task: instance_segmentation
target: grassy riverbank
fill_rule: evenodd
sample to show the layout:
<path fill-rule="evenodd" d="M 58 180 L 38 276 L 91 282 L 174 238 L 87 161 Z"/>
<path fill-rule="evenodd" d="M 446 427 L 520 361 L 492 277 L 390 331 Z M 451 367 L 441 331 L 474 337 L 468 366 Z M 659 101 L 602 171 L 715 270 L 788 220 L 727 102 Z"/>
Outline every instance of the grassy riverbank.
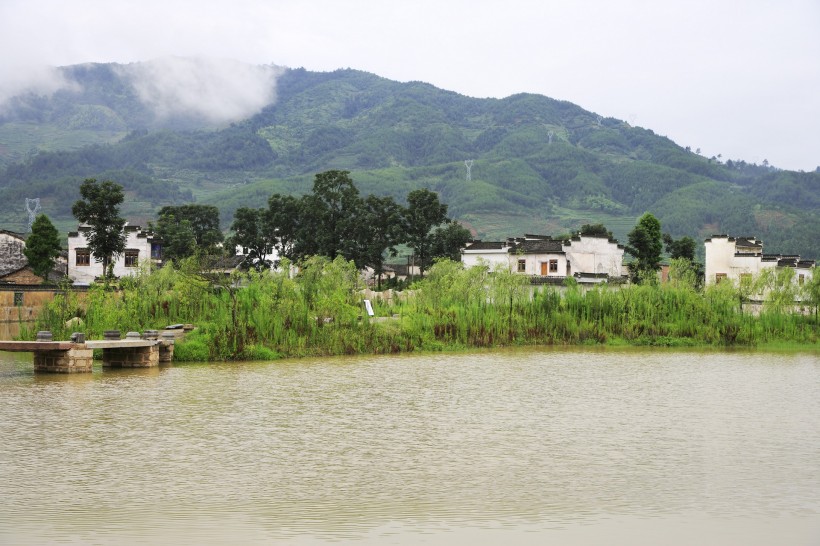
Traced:
<path fill-rule="evenodd" d="M 28 337 L 38 330 L 52 330 L 56 339 L 66 339 L 74 331 L 84 331 L 89 338 L 101 337 L 105 329 L 135 330 L 158 329 L 172 323 L 194 323 L 198 329 L 176 347 L 175 360 L 232 360 L 343 354 L 376 354 L 524 345 L 745 346 L 818 346 L 818 315 L 795 313 L 781 305 L 764 306 L 758 316 L 741 311 L 741 294 L 727 282 L 698 291 L 685 281 L 661 285 L 602 286 L 587 291 L 573 284 L 561 290 L 545 286 L 534 291 L 525 277 L 507 272 L 491 272 L 478 267 L 465 270 L 458 262 L 440 261 L 413 290 L 384 299 L 374 298 L 375 319 L 365 316 L 361 281 L 352 263 L 314 257 L 303 264 L 294 279 L 283 273 L 235 273 L 228 278 L 200 274 L 192 261 L 179 268 L 169 267 L 122 281 L 118 292 L 93 287 L 82 304 L 70 291 L 46 307 Z"/>

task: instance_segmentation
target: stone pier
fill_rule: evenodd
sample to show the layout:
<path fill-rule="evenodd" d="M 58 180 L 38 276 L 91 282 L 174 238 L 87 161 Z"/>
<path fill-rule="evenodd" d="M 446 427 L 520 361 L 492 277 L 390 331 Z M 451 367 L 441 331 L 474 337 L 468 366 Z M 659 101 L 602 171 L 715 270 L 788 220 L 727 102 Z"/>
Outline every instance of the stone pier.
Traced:
<path fill-rule="evenodd" d="M 86 348 L 81 344 L 72 344 L 74 347 L 62 350 L 58 349 L 53 350 L 33 351 L 34 372 L 66 373 L 89 373 L 92 371 L 93 359 L 93 350 Z"/>
<path fill-rule="evenodd" d="M 158 343 L 150 346 L 136 347 L 123 347 L 107 348 L 103 349 L 103 368 L 142 368 L 158 366 L 160 361 L 160 348 Z"/>

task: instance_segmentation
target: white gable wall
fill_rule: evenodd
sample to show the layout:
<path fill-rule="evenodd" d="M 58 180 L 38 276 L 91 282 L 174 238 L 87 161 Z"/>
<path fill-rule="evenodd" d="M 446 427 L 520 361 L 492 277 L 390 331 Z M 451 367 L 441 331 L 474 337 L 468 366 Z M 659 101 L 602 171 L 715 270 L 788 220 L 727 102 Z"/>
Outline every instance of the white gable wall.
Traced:
<path fill-rule="evenodd" d="M 582 273 L 607 274 L 614 277 L 622 275 L 622 269 L 624 249 L 605 238 L 582 236 L 577 239 L 572 239 L 569 244 L 564 247 L 570 266 L 570 274 Z"/>

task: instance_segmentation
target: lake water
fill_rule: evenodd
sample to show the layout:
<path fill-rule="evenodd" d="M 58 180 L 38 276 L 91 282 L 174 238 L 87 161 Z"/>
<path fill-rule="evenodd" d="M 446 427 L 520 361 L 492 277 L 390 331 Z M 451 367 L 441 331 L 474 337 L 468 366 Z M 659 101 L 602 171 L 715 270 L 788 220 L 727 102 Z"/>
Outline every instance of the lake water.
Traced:
<path fill-rule="evenodd" d="M 83 375 L 33 375 L 30 355 L 0 353 L 0 544 L 434 544 L 820 545 L 820 358 L 817 353 L 783 354 L 756 352 L 647 351 L 631 349 L 534 349 L 475 353 L 295 360 L 266 363 L 176 365 L 150 370 L 101 371 Z"/>

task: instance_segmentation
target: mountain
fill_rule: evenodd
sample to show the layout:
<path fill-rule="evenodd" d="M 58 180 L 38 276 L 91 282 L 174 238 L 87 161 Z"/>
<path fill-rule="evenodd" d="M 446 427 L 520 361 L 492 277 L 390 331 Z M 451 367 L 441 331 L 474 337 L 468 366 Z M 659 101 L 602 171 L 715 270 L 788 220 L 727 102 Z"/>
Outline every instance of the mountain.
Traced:
<path fill-rule="evenodd" d="M 197 65 L 202 74 L 220 73 L 216 84 L 187 85 L 191 74 L 176 64 L 164 71 L 138 63 L 70 66 L 58 69 L 65 87 L 49 96 L 30 93 L 13 98 L 0 112 L 0 226 L 17 232 L 26 229 L 25 197 L 40 197 L 43 210 L 64 230 L 75 223 L 69 211 L 84 177 L 110 178 L 124 185 L 129 196 L 123 212 L 135 221 L 149 221 L 162 205 L 195 201 L 219 206 L 226 227 L 238 206 L 262 206 L 273 192 L 301 194 L 310 190 L 314 173 L 330 169 L 349 169 L 361 192 L 404 198 L 410 190 L 425 186 L 440 193 L 450 212 L 483 239 L 534 233 L 562 233 L 586 223 L 603 222 L 623 240 L 639 215 L 650 210 L 673 236 L 705 237 L 716 232 L 758 236 L 768 252 L 798 253 L 808 258 L 820 258 L 820 173 L 791 172 L 743 161 L 702 157 L 647 129 L 589 112 L 574 104 L 528 93 L 500 99 L 477 99 L 442 90 L 421 82 L 399 83 L 353 69 L 324 73 L 295 69 Z"/>

